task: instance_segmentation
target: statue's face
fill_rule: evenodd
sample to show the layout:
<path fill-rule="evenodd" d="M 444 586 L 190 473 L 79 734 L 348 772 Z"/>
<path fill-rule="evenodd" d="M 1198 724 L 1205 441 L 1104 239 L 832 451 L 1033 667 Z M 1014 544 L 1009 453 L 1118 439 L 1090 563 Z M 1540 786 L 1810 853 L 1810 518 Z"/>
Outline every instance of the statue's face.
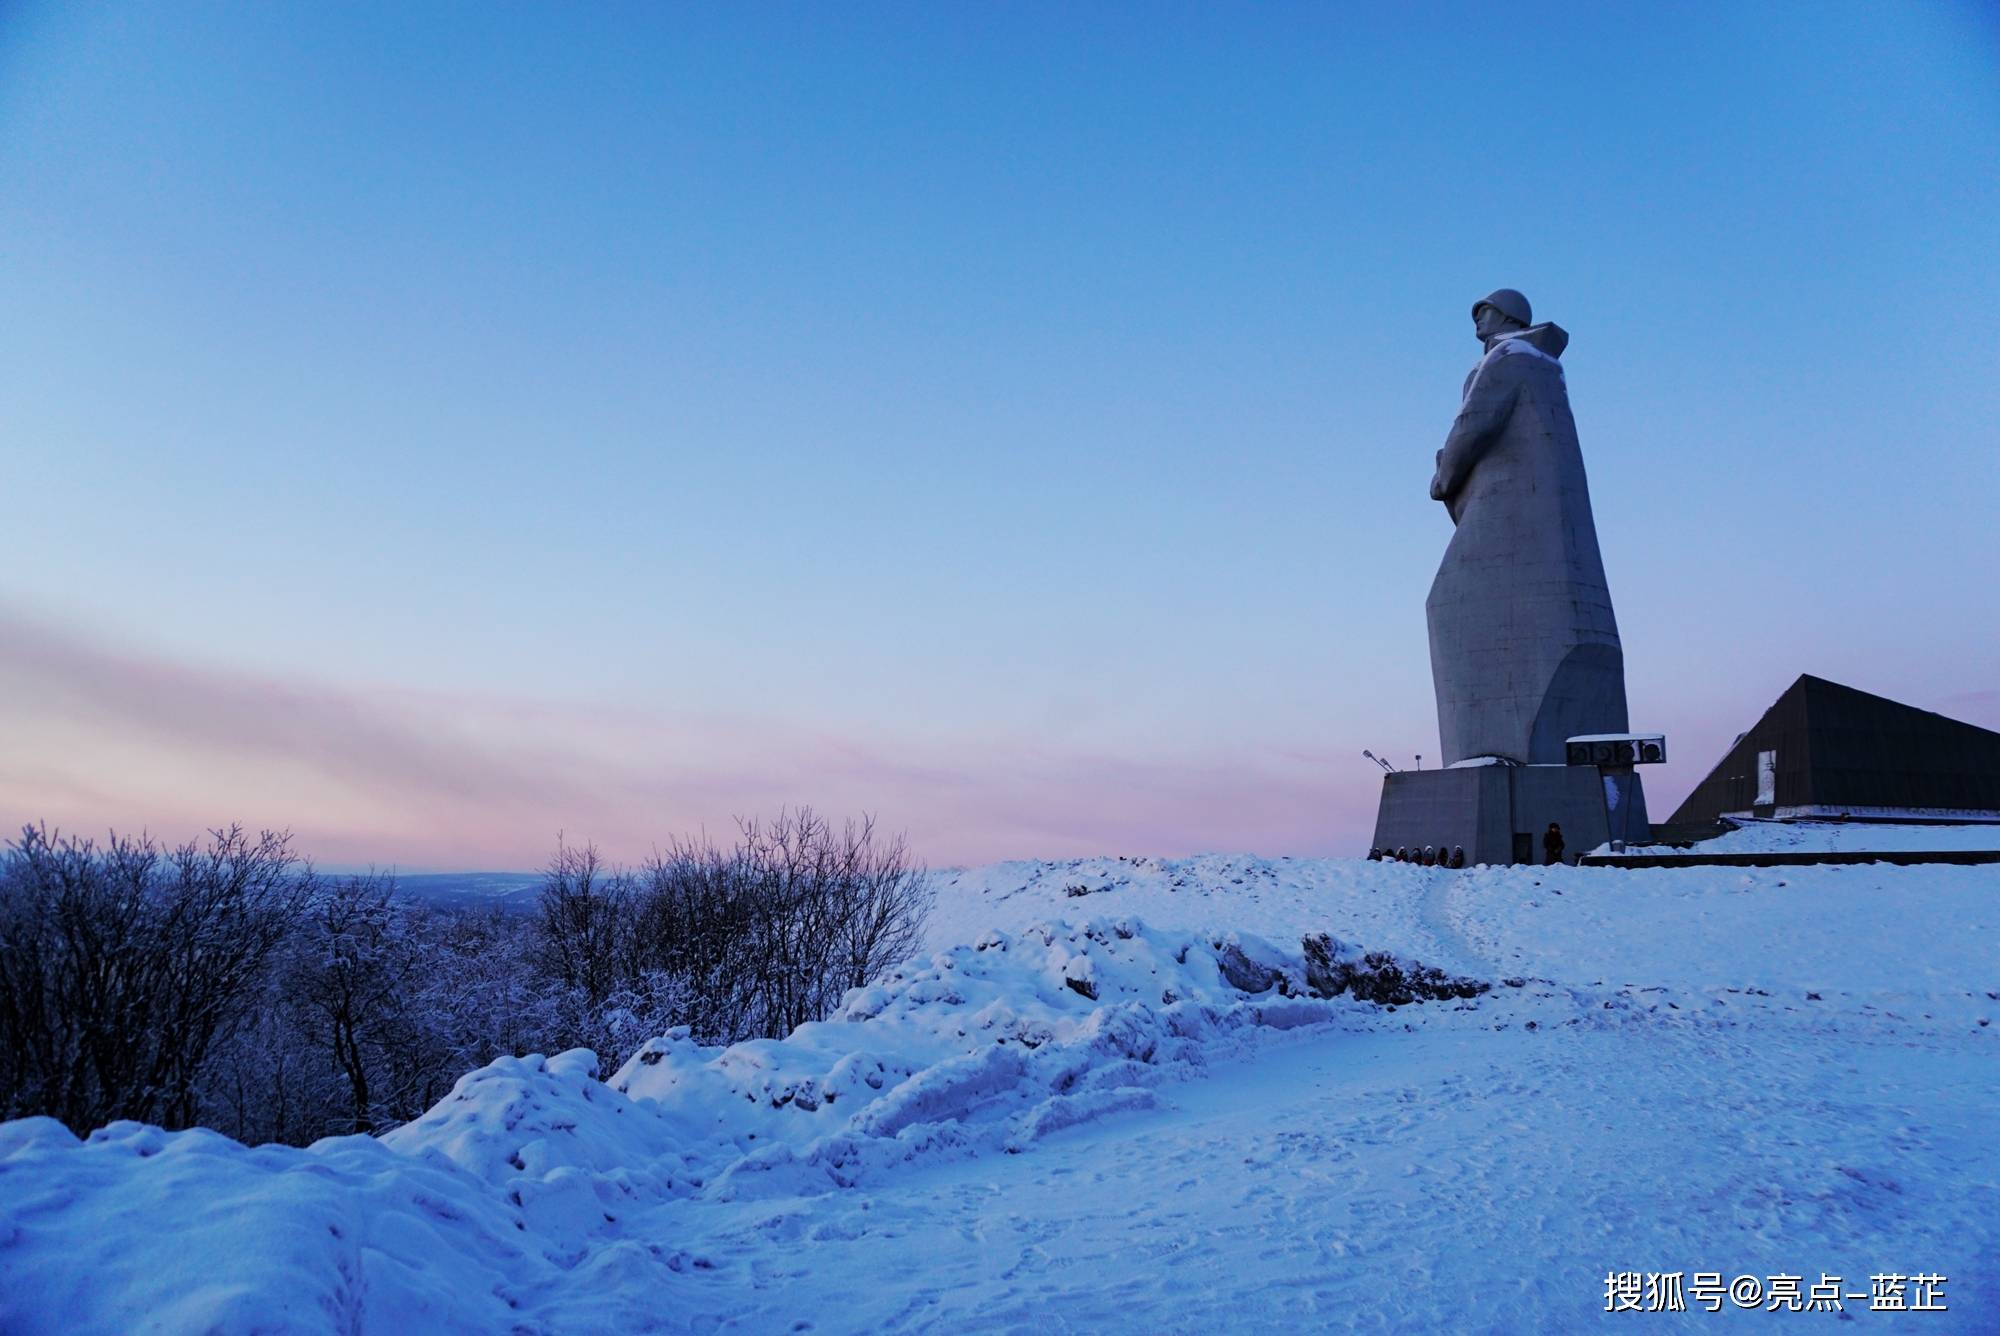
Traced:
<path fill-rule="evenodd" d="M 1481 303 L 1473 313 L 1476 335 L 1483 343 L 1499 335 L 1522 326 L 1491 304 Z"/>

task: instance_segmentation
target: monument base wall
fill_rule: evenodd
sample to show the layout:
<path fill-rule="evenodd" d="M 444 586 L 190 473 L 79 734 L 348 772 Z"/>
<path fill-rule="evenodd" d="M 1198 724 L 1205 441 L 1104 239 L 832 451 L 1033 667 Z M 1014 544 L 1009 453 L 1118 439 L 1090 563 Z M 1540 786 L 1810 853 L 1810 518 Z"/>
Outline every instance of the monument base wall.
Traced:
<path fill-rule="evenodd" d="M 1387 773 L 1372 846 L 1389 854 L 1400 847 L 1416 852 L 1430 845 L 1448 854 L 1453 847 L 1464 848 L 1467 865 L 1543 862 L 1542 837 L 1551 821 L 1562 826 L 1567 862 L 1617 836 L 1635 844 L 1649 839 L 1642 784 L 1633 770 L 1602 771 L 1590 766 L 1544 765 L 1518 766 L 1496 765 L 1453 769 Z"/>

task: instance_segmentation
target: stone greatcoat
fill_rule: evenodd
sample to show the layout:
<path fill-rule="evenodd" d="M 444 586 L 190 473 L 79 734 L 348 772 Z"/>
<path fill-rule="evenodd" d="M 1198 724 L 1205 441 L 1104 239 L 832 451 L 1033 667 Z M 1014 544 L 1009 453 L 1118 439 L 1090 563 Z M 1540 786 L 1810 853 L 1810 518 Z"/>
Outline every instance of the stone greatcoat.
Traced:
<path fill-rule="evenodd" d="M 1569 735 L 1625 732 L 1628 724 L 1622 653 L 1593 521 L 1585 473 L 1560 361 L 1568 336 L 1554 324 L 1542 324 L 1495 340 L 1465 383 L 1462 408 L 1441 451 L 1430 495 L 1445 503 L 1456 526 L 1426 603 L 1444 763 L 1486 756 L 1533 764 L 1563 764 Z"/>

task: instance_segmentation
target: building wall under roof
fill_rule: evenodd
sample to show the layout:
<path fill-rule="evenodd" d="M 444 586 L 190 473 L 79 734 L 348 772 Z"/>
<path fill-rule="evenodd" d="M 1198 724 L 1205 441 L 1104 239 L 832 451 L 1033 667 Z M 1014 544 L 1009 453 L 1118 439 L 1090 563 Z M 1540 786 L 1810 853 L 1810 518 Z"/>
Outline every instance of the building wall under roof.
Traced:
<path fill-rule="evenodd" d="M 1852 810 L 1856 815 L 2000 813 L 2000 734 L 1806 674 L 1800 677 L 1731 749 L 1674 814 L 1671 824 L 1704 822 L 1728 813 L 1776 814 L 1789 810 L 1811 809 L 1830 815 Z M 1774 791 L 1760 794 L 1760 756 L 1774 752 Z"/>

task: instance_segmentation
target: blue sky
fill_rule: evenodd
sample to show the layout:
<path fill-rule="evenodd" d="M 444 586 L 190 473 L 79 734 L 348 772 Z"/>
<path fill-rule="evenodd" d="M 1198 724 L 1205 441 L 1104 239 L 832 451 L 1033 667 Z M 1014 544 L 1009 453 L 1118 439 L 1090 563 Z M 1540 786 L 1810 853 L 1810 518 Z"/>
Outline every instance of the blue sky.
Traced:
<path fill-rule="evenodd" d="M 290 827 L 322 859 L 426 867 L 530 865 L 562 829 L 629 858 L 673 832 L 799 801 L 877 813 L 935 861 L 1093 852 L 1352 852 L 1367 841 L 1376 783 L 1359 750 L 1436 751 L 1422 601 L 1450 528 L 1425 486 L 1471 358 L 1470 301 L 1505 283 L 1573 334 L 1567 364 L 1640 726 L 1667 731 L 1677 759 L 1651 782 L 1667 807 L 1801 670 L 2000 726 L 1994 515 L 2000 504 L 2000 21 L 1977 5 L 1674 7 L 989 6 L 13 5 L 0 12 L 0 484 L 0 727 L 0 817 L 175 832 L 231 819 Z"/>

